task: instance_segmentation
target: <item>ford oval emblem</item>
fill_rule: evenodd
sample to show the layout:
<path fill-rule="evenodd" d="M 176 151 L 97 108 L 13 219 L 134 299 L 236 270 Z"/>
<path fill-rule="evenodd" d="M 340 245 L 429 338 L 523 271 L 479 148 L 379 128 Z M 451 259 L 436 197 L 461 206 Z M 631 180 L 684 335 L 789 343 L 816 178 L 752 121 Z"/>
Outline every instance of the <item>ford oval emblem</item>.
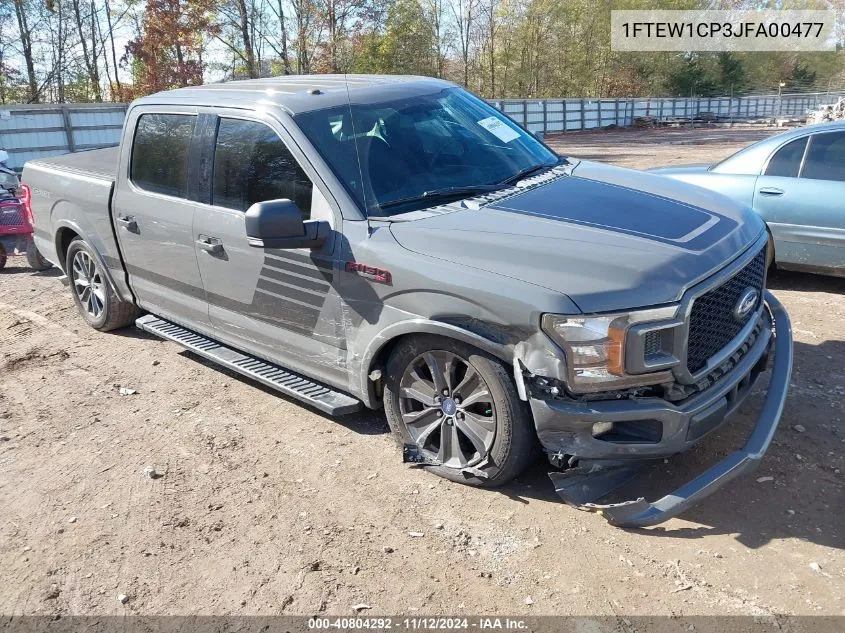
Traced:
<path fill-rule="evenodd" d="M 754 287 L 748 287 L 743 291 L 732 312 L 734 318 L 738 321 L 744 321 L 748 316 L 757 306 L 759 296 L 759 292 Z"/>

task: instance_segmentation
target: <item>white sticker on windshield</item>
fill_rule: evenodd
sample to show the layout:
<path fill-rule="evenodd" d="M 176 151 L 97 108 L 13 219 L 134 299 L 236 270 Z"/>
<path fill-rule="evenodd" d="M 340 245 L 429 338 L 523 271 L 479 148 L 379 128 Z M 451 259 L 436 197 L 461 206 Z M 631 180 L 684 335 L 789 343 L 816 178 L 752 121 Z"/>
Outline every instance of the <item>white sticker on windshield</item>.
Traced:
<path fill-rule="evenodd" d="M 507 143 L 519 137 L 519 133 L 511 128 L 505 123 L 496 117 L 495 116 L 491 116 L 478 121 L 477 123 L 491 133 L 504 142 Z"/>

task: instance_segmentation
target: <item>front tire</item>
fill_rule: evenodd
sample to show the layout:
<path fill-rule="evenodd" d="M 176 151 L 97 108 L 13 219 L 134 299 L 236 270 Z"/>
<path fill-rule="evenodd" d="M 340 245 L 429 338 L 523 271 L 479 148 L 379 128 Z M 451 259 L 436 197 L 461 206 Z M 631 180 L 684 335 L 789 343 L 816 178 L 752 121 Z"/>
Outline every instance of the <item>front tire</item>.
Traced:
<path fill-rule="evenodd" d="M 451 339 L 429 335 L 415 335 L 401 340 L 393 351 L 387 364 L 384 404 L 389 426 L 405 442 L 413 442 L 422 455 L 437 464 L 426 466 L 431 472 L 454 481 L 480 487 L 496 487 L 506 483 L 523 472 L 535 455 L 536 439 L 530 415 L 524 402 L 520 400 L 508 368 L 499 360 L 473 347 Z"/>
<path fill-rule="evenodd" d="M 37 271 L 44 271 L 52 268 L 52 263 L 45 259 L 38 250 L 33 240 L 30 240 L 26 249 L 26 256 L 29 267 Z"/>
<path fill-rule="evenodd" d="M 767 269 L 772 270 L 775 266 L 775 245 L 773 237 L 770 231 L 769 232 L 767 228 L 768 237 L 767 246 L 766 261 L 766 265 Z"/>
<path fill-rule="evenodd" d="M 87 243 L 80 238 L 75 238 L 69 245 L 66 256 L 66 266 L 73 298 L 82 317 L 93 328 L 102 331 L 107 331 L 130 325 L 138 315 L 138 310 L 134 303 L 122 300 L 114 291 L 105 276 L 93 251 Z"/>

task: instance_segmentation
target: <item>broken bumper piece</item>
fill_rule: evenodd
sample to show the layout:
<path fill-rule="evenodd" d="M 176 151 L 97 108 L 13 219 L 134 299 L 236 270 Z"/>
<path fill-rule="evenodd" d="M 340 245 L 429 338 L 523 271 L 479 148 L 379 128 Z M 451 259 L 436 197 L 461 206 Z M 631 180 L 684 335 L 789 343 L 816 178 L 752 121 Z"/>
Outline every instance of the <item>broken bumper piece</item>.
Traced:
<path fill-rule="evenodd" d="M 576 472 L 570 476 L 567 472 L 549 473 L 557 492 L 567 503 L 581 509 L 601 512 L 611 525 L 620 527 L 637 528 L 652 526 L 663 522 L 681 513 L 737 477 L 756 468 L 768 448 L 776 430 L 782 413 L 790 380 L 793 358 L 791 325 L 785 309 L 768 291 L 765 299 L 775 327 L 774 363 L 767 392 L 755 426 L 744 446 L 673 492 L 651 503 L 642 498 L 626 502 L 602 505 L 586 501 L 599 498 L 631 477 L 635 472 L 631 466 L 614 469 Z"/>

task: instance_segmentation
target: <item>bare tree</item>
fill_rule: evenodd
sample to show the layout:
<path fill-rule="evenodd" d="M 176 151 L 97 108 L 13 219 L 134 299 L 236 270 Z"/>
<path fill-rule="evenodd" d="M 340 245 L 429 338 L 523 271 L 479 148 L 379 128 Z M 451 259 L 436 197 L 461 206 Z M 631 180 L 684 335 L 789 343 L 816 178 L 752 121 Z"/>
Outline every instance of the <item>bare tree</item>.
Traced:
<path fill-rule="evenodd" d="M 298 74 L 309 73 L 311 69 L 311 48 L 309 40 L 315 27 L 317 12 L 317 8 L 313 0 L 291 0 L 291 5 L 294 15 L 296 27 L 296 69 Z"/>
<path fill-rule="evenodd" d="M 14 0 L 14 4 L 21 42 L 22 50 L 26 66 L 29 94 L 29 103 L 37 103 L 39 100 L 39 92 L 33 54 L 32 35 L 33 32 L 30 27 L 24 0 Z"/>
<path fill-rule="evenodd" d="M 94 1 L 91 0 L 89 15 L 83 18 L 81 0 L 72 0 L 73 12 L 83 54 L 83 60 L 94 95 L 94 101 L 102 102 L 102 94 L 100 84 L 97 50 L 95 8 Z M 89 46 L 87 30 L 90 25 L 85 23 L 90 22 L 91 41 Z"/>
<path fill-rule="evenodd" d="M 273 51 L 281 60 L 285 74 L 291 74 L 291 65 L 288 50 L 288 38 L 286 21 L 283 0 L 276 0 L 276 3 L 270 2 L 269 4 L 270 10 L 278 23 L 279 33 L 279 39 L 278 44 L 274 43 L 272 38 L 265 36 L 266 41 Z"/>
<path fill-rule="evenodd" d="M 246 70 L 249 77 L 254 78 L 258 77 L 258 71 L 256 63 L 255 52 L 253 45 L 252 34 L 250 26 L 250 11 L 247 5 L 247 0 L 235 0 L 239 16 L 239 23 L 241 36 L 245 53 Z"/>
<path fill-rule="evenodd" d="M 435 42 L 435 51 L 437 72 L 437 76 L 441 78 L 444 76 L 445 68 L 447 42 L 446 39 L 446 29 L 444 23 L 444 11 L 443 0 L 427 0 L 425 5 L 427 18 L 431 23 L 434 34 Z"/>
<path fill-rule="evenodd" d="M 495 98 L 496 90 L 496 60 L 495 56 L 496 50 L 497 20 L 496 14 L 498 7 L 498 0 L 486 0 L 486 4 L 481 7 L 486 23 L 486 47 L 487 51 L 490 77 L 490 96 Z"/>
<path fill-rule="evenodd" d="M 104 0 L 104 5 L 108 30 L 108 34 L 115 77 L 115 86 L 117 91 L 116 100 L 121 101 L 123 100 L 122 88 L 119 76 L 119 68 L 116 53 L 115 39 L 114 32 L 115 26 L 112 20 L 112 14 L 109 0 Z"/>
<path fill-rule="evenodd" d="M 468 87 L 469 81 L 470 55 L 471 43 L 475 29 L 479 0 L 449 0 L 454 17 L 458 33 L 458 38 L 460 49 L 459 51 L 463 67 L 463 85 Z"/>

